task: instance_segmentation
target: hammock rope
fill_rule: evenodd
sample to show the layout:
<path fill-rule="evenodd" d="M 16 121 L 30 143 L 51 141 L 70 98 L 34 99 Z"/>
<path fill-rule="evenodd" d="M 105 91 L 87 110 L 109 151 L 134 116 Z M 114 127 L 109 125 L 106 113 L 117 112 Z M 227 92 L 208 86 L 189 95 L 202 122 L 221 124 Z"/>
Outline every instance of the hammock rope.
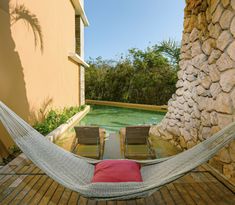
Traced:
<path fill-rule="evenodd" d="M 120 200 L 143 197 L 151 194 L 166 184 L 175 180 L 207 161 L 212 157 L 222 148 L 231 141 L 235 139 L 235 122 L 232 123 L 206 140 L 188 150 L 171 157 L 162 159 L 143 161 L 140 163 L 147 165 L 142 167 L 141 171 L 143 182 L 108 183 L 90 183 L 94 173 L 94 164 L 100 161 L 97 161 L 79 157 L 59 147 L 48 140 L 17 115 L 4 104 L 0 100 L 0 120 L 7 130 L 15 142 L 24 153 L 30 160 L 50 177 L 62 185 L 81 194 L 86 197 L 101 200 Z"/>

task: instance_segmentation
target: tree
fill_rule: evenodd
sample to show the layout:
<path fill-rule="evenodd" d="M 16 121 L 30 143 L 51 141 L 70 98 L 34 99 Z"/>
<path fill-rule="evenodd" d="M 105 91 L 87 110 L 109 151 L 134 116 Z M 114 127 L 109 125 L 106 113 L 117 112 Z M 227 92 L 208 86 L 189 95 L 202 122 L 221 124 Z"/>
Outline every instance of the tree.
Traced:
<path fill-rule="evenodd" d="M 158 45 L 155 46 L 156 50 L 157 50 L 167 57 L 168 59 L 169 57 L 170 61 L 174 67 L 175 66 L 178 70 L 178 68 L 180 57 L 180 47 L 178 43 L 177 42 L 170 39 L 169 40 L 163 41 Z"/>
<path fill-rule="evenodd" d="M 134 103 L 151 104 L 161 105 L 166 103 L 175 91 L 175 86 L 177 79 L 177 75 L 176 75 L 179 56 L 177 58 L 177 44 L 171 42 L 165 43 L 163 42 L 159 45 L 149 47 L 145 50 L 135 49 L 130 49 L 128 55 L 119 59 L 118 61 L 108 60 L 104 60 L 100 57 L 96 59 L 90 59 L 90 68 L 86 68 L 86 99 L 104 100 L 126 102 Z"/>

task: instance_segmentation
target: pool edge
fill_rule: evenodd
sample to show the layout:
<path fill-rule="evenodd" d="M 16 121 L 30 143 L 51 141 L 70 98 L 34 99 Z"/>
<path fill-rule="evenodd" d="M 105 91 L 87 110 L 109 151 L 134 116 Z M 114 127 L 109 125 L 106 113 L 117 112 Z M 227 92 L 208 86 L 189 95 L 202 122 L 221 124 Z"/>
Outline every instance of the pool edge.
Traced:
<path fill-rule="evenodd" d="M 141 104 L 129 103 L 118 102 L 108 101 L 102 101 L 86 99 L 86 104 L 97 105 L 113 106 L 116 107 L 129 108 L 145 110 L 152 111 L 156 111 L 166 113 L 167 111 L 167 107 L 169 106 L 164 105 L 160 106 L 154 105 Z"/>

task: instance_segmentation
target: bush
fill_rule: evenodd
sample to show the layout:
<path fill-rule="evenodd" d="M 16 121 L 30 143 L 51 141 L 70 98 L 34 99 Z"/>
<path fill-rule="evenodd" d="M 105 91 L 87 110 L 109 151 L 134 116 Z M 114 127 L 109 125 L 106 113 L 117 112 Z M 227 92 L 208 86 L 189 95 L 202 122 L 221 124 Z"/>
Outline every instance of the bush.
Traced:
<path fill-rule="evenodd" d="M 44 135 L 46 135 L 64 123 L 73 116 L 80 111 L 84 110 L 85 106 L 84 104 L 83 106 L 77 107 L 64 108 L 63 110 L 50 110 L 47 114 L 45 118 L 46 119 L 41 122 L 36 122 L 33 126 L 37 131 Z"/>
<path fill-rule="evenodd" d="M 8 156 L 5 158 L 3 158 L 3 165 L 6 165 L 7 164 L 14 159 L 19 155 L 22 153 L 22 152 L 17 145 L 13 145 L 13 146 L 9 148 L 9 156 Z"/>

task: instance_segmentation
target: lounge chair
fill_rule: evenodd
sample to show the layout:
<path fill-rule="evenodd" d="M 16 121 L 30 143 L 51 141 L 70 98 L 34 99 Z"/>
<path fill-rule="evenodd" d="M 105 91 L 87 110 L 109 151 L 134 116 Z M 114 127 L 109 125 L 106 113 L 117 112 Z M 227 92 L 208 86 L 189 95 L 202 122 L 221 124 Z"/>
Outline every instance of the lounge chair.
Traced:
<path fill-rule="evenodd" d="M 123 144 L 123 149 L 125 158 L 140 159 L 145 159 L 152 158 L 152 159 L 156 158 L 155 152 L 152 148 L 152 147 L 148 139 L 149 137 L 149 132 L 150 126 L 129 126 L 125 128 L 120 130 L 120 133 Z"/>
<path fill-rule="evenodd" d="M 104 129 L 94 126 L 80 126 L 78 127 L 74 127 L 76 133 L 77 143 L 78 144 L 75 149 L 75 151 L 76 153 L 85 157 L 95 158 L 98 159 L 102 156 L 104 144 L 104 139 L 105 133 Z"/>

